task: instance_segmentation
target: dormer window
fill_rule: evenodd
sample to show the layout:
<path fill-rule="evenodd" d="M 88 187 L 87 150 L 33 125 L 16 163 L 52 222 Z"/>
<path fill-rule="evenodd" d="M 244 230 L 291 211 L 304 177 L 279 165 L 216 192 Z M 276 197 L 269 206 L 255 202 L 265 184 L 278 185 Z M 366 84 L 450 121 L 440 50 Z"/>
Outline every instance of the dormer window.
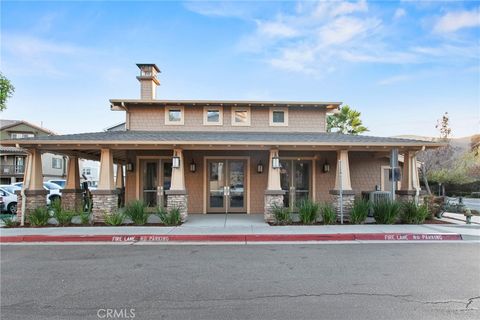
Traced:
<path fill-rule="evenodd" d="M 206 106 L 208 107 L 204 107 L 204 117 L 203 119 L 204 125 L 223 125 L 223 107 L 212 107 Z"/>
<path fill-rule="evenodd" d="M 232 126 L 250 126 L 251 121 L 250 108 L 248 107 L 232 107 Z"/>
<path fill-rule="evenodd" d="M 165 107 L 165 124 L 168 125 L 183 125 L 184 123 L 184 110 L 183 106 L 179 106 L 177 107 L 175 106 Z"/>
<path fill-rule="evenodd" d="M 288 126 L 288 109 L 286 108 L 270 108 L 269 116 L 269 120 L 270 126 Z"/>

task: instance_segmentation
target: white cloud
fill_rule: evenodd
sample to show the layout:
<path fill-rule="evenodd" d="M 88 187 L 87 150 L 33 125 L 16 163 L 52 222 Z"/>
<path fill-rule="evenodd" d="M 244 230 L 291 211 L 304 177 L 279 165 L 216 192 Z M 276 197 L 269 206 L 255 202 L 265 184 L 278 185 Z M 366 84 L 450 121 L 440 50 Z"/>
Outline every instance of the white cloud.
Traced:
<path fill-rule="evenodd" d="M 433 28 L 435 32 L 440 33 L 449 33 L 457 31 L 464 28 L 468 28 L 480 26 L 480 8 L 478 7 L 468 11 L 463 11 L 449 12 L 447 13 L 439 19 L 437 21 Z"/>
<path fill-rule="evenodd" d="M 261 35 L 265 35 L 265 36 L 274 38 L 275 37 L 284 38 L 288 38 L 297 35 L 297 31 L 293 28 L 282 22 L 278 21 L 258 21 L 258 31 Z"/>
<path fill-rule="evenodd" d="M 405 9 L 401 8 L 397 8 L 394 14 L 394 19 L 399 19 L 405 16 L 406 14 L 406 13 Z"/>

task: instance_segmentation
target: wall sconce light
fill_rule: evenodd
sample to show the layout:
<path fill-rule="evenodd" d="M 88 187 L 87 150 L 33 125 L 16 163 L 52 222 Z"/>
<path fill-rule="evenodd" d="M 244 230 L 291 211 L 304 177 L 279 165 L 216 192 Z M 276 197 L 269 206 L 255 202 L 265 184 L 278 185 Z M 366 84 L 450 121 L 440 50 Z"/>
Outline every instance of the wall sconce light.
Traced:
<path fill-rule="evenodd" d="M 130 172 L 134 170 L 134 168 L 133 163 L 127 163 L 126 166 L 126 171 L 129 171 Z"/>
<path fill-rule="evenodd" d="M 257 173 L 259 173 L 259 174 L 263 173 L 263 169 L 264 169 L 263 165 L 261 161 L 259 161 L 257 165 Z"/>
<path fill-rule="evenodd" d="M 196 173 L 196 164 L 192 158 L 192 160 L 190 164 L 190 172 L 194 173 L 195 171 Z"/>
<path fill-rule="evenodd" d="M 274 156 L 273 158 L 272 156 L 272 167 L 273 169 L 277 169 L 281 168 L 280 161 L 279 157 L 278 156 Z"/>
<path fill-rule="evenodd" d="M 323 171 L 324 173 L 328 173 L 330 170 L 330 166 L 328 162 L 329 161 L 325 161 L 325 163 L 323 165 Z"/>
<path fill-rule="evenodd" d="M 176 156 L 173 156 L 172 159 L 172 168 L 180 168 L 180 157 Z"/>

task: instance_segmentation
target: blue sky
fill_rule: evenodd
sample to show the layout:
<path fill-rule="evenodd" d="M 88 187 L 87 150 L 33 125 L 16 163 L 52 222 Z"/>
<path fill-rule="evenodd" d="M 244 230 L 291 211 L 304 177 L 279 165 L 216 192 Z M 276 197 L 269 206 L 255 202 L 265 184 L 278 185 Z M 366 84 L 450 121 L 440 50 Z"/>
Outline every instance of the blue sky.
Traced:
<path fill-rule="evenodd" d="M 460 137 L 480 132 L 480 2 L 440 1 L 359 1 L 206 2 L 150 2 L 106 1 L 73 2 L 67 1 L 35 2 L 1 1 L 1 71 L 15 84 L 16 90 L 1 118 L 24 119 L 44 126 L 59 133 L 99 131 L 110 125 L 123 121 L 123 113 L 109 111 L 108 98 L 139 98 L 139 85 L 136 79 L 138 62 L 156 63 L 162 70 L 157 98 L 172 99 L 251 99 L 274 100 L 341 101 L 359 110 L 372 135 L 387 136 L 405 134 L 436 136 L 435 123 L 445 111 L 449 111 L 454 136 Z"/>

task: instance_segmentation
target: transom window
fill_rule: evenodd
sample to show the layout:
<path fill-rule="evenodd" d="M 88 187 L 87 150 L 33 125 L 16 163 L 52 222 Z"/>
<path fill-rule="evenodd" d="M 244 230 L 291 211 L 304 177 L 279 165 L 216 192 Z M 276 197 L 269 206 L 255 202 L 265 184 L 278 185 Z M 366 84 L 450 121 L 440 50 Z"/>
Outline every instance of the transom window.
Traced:
<path fill-rule="evenodd" d="M 11 139 L 16 139 L 27 138 L 31 138 L 35 137 L 35 134 L 31 133 L 20 133 L 16 132 L 18 133 L 11 133 Z"/>
<path fill-rule="evenodd" d="M 235 126 L 250 126 L 250 122 L 251 117 L 250 112 L 250 108 L 246 107 L 233 107 L 232 110 L 232 125 Z"/>
<path fill-rule="evenodd" d="M 183 106 L 174 107 L 176 106 L 165 107 L 165 124 L 168 125 L 183 125 L 184 123 L 184 110 Z"/>
<path fill-rule="evenodd" d="M 269 115 L 270 121 L 270 126 L 287 126 L 288 124 L 288 109 L 286 108 L 270 108 L 270 117 Z"/>
<path fill-rule="evenodd" d="M 221 107 L 211 107 L 207 106 L 205 107 L 204 108 L 204 125 L 223 125 L 223 108 Z"/>

